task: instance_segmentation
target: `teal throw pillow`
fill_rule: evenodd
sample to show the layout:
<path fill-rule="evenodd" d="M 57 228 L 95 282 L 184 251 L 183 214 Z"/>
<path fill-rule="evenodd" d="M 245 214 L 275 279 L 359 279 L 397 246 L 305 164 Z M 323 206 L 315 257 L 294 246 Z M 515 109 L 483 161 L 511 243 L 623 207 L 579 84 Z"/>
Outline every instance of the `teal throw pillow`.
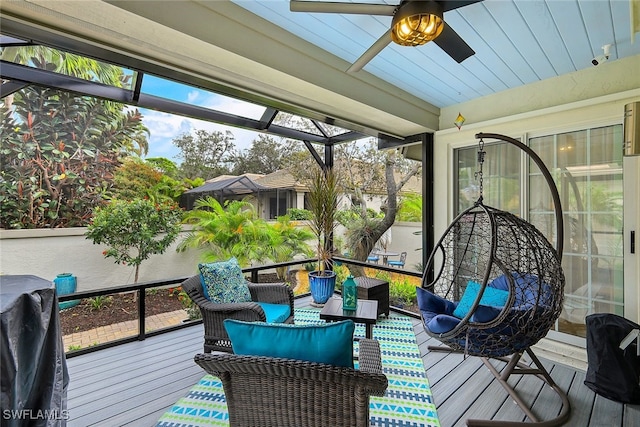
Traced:
<path fill-rule="evenodd" d="M 212 302 L 220 304 L 225 303 L 234 303 L 251 302 L 251 296 L 247 284 L 236 258 L 232 258 L 227 261 L 208 263 L 202 263 L 198 265 L 199 270 L 201 274 L 201 280 L 205 287 L 204 293 Z"/>
<path fill-rule="evenodd" d="M 348 320 L 317 325 L 305 325 L 271 324 L 260 322 L 247 322 L 230 319 L 225 319 L 224 325 L 232 344 L 234 354 L 275 357 L 328 364 L 341 367 L 353 367 L 353 337 L 355 326 L 354 321 Z"/>
<path fill-rule="evenodd" d="M 456 317 L 461 319 L 465 317 L 474 303 L 481 288 L 481 284 L 473 281 L 469 281 L 462 297 L 452 314 Z M 480 305 L 501 307 L 505 305 L 508 299 L 509 295 L 508 291 L 487 286 L 484 291 L 480 301 Z"/>

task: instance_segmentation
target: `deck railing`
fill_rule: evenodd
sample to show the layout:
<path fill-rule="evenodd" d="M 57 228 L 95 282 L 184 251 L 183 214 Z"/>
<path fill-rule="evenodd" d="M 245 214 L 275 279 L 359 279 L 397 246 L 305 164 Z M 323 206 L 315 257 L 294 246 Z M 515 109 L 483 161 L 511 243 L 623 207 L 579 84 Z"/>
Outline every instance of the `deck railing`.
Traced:
<path fill-rule="evenodd" d="M 180 284 L 189 277 L 179 277 L 171 279 L 149 281 L 126 285 L 110 287 L 97 290 L 84 291 L 57 296 L 60 302 L 118 294 L 136 292 L 137 310 L 138 334 L 127 337 L 113 340 L 108 342 L 95 344 L 88 347 L 66 352 L 67 357 L 72 357 L 130 342 L 161 334 L 202 323 L 202 319 L 188 320 L 178 325 L 168 326 L 152 331 L 146 331 L 146 318 L 145 313 L 146 301 L 145 296 L 148 289 L 176 286 Z M 259 272 L 278 268 L 317 262 L 317 259 L 312 258 L 253 267 L 244 268 L 243 273 L 248 273 L 252 282 L 259 283 Z M 415 277 L 421 277 L 421 273 L 392 267 L 364 262 L 342 257 L 334 257 L 334 261 L 349 265 L 356 265 L 372 269 L 403 274 Z M 416 316 L 416 314 L 393 306 L 394 310 L 410 316 Z M 296 295 L 296 299 L 310 295 L 309 294 Z"/>

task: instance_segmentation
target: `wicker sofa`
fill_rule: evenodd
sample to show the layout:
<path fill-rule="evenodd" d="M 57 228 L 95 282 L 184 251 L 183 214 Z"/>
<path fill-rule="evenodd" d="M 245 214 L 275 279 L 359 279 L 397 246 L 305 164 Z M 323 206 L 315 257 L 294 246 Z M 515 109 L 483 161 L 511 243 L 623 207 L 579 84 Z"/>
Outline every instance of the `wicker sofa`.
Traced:
<path fill-rule="evenodd" d="M 276 304 L 286 304 L 290 305 L 291 315 L 283 323 L 294 323 L 294 297 L 291 288 L 283 283 L 273 283 L 259 284 L 247 282 L 253 302 L 224 304 L 217 304 L 210 301 L 205 297 L 200 276 L 196 275 L 181 283 L 182 288 L 199 308 L 202 314 L 205 332 L 204 341 L 204 352 L 219 351 L 232 352 L 231 344 L 223 324 L 224 319 L 232 319 L 248 321 L 257 321 L 266 322 L 266 317 L 264 311 L 257 302 L 262 302 Z"/>
<path fill-rule="evenodd" d="M 369 410 L 369 396 L 383 396 L 389 382 L 382 371 L 380 348 L 378 341 L 362 338 L 359 342 L 359 368 L 338 367 L 326 364 L 296 360 L 261 356 L 238 355 L 219 352 L 211 354 L 197 354 L 194 361 L 207 372 L 221 379 L 226 397 L 231 427 L 256 426 L 300 427 L 370 427 Z"/>

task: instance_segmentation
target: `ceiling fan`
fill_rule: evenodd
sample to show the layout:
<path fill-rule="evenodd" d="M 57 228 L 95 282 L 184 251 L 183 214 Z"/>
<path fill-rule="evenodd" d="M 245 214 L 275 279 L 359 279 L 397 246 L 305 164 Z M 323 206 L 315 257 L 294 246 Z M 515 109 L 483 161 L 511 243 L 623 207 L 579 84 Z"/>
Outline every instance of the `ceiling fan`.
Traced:
<path fill-rule="evenodd" d="M 403 46 L 419 46 L 432 40 L 451 57 L 459 63 L 476 53 L 443 19 L 443 13 L 458 8 L 482 1 L 483 0 L 403 0 L 397 5 L 337 2 L 290 0 L 290 10 L 294 12 L 304 12 L 360 14 L 392 16 L 391 28 L 384 34 L 348 68 L 346 72 L 356 72 L 360 70 L 379 53 L 392 41 Z"/>

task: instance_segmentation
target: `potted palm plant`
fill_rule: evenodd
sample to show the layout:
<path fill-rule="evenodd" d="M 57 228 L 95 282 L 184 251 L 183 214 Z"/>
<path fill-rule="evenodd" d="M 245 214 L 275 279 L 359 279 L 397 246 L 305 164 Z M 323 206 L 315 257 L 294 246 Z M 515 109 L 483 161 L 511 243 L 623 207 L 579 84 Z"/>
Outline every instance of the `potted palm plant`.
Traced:
<path fill-rule="evenodd" d="M 312 217 L 310 221 L 311 229 L 316 238 L 316 249 L 318 261 L 317 269 L 309 273 L 310 289 L 314 305 L 323 305 L 334 292 L 336 281 L 336 275 L 332 268 L 333 246 L 332 242 L 335 225 L 335 216 L 338 206 L 337 177 L 331 168 L 316 171 L 310 181 L 308 197 L 309 206 Z"/>

